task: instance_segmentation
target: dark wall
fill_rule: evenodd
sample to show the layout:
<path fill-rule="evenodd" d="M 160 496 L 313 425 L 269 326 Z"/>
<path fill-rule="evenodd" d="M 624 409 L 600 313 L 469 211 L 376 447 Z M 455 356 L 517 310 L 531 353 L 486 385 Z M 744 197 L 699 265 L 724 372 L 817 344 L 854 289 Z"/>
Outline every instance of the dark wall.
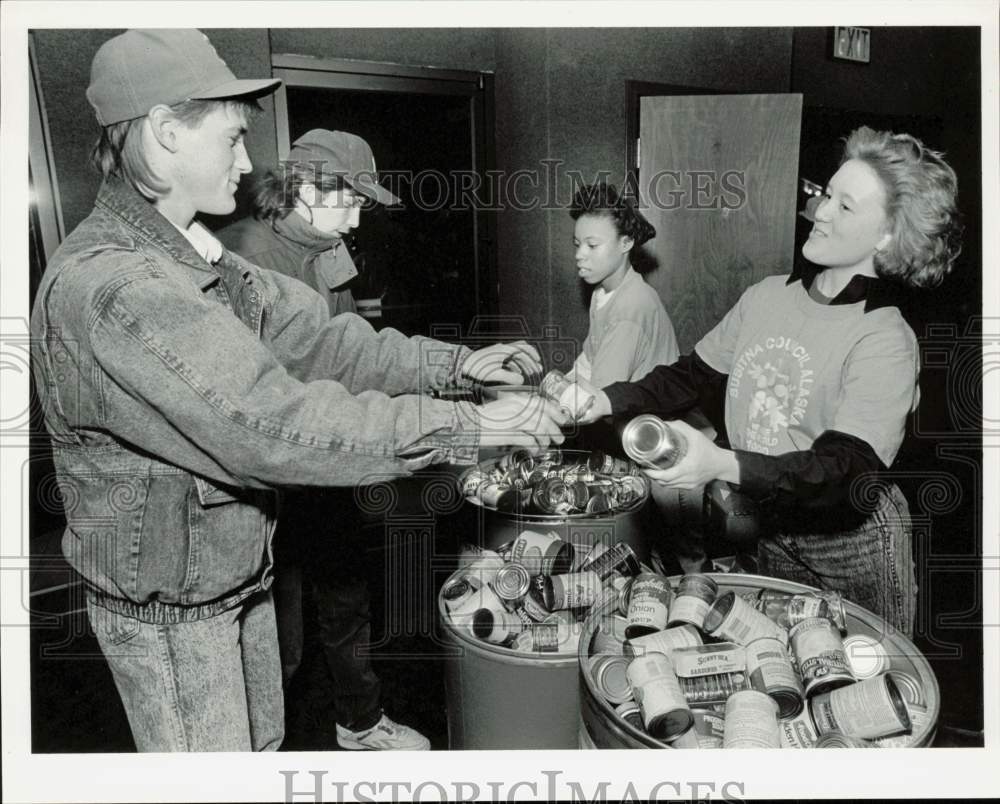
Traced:
<path fill-rule="evenodd" d="M 85 96 L 90 77 L 90 65 L 101 44 L 122 31 L 118 29 L 65 30 L 39 29 L 32 32 L 43 96 L 46 107 L 65 224 L 69 233 L 90 211 L 101 179 L 87 165 L 90 150 L 101 132 L 95 115 Z M 271 71 L 267 29 L 205 29 L 216 49 L 238 78 L 269 76 Z M 255 165 L 274 162 L 277 154 L 273 102 L 268 98 L 261 101 L 264 112 L 256 122 L 247 141 L 248 152 Z"/>

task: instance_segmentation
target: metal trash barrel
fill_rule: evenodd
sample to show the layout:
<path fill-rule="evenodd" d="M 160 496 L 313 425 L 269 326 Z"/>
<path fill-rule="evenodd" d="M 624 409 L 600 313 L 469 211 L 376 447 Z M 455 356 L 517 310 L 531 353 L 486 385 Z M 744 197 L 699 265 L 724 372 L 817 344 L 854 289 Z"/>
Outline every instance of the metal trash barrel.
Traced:
<path fill-rule="evenodd" d="M 671 748 L 668 744 L 654 738 L 622 719 L 600 693 L 587 669 L 593 639 L 603 618 L 610 616 L 616 604 L 612 599 L 594 605 L 589 613 L 579 642 L 580 708 L 578 747 L 610 749 L 635 748 Z M 926 659 L 912 642 L 904 636 L 893 633 L 879 616 L 844 599 L 848 635 L 860 634 L 879 639 L 892 659 L 891 672 L 904 673 L 918 680 L 923 690 L 927 714 L 926 720 L 914 731 L 912 744 L 914 748 L 932 745 L 940 710 L 940 693 L 938 683 Z M 814 592 L 814 588 L 785 580 L 755 575 L 708 574 L 719 584 L 719 595 L 731 591 L 741 594 L 765 589 L 790 594 Z M 676 584 L 677 576 L 670 579 Z"/>
<path fill-rule="evenodd" d="M 437 601 L 441 636 L 444 647 L 445 684 L 450 749 L 577 749 L 579 733 L 579 680 L 577 652 L 543 653 L 514 650 L 484 642 L 452 622 L 440 593 Z M 467 497 L 466 512 L 476 514 L 476 523 L 467 540 L 493 550 L 515 538 L 523 531 L 553 532 L 576 548 L 575 566 L 579 565 L 591 547 L 601 541 L 610 543 L 625 541 L 642 561 L 650 554 L 639 515 L 649 499 L 648 484 L 643 477 L 644 493 L 623 509 L 600 514 L 576 513 L 553 515 L 499 511 Z M 586 462 L 591 453 L 572 450 L 558 450 L 563 464 Z M 461 487 L 471 471 L 491 471 L 501 458 L 484 461 L 466 471 L 458 481 Z"/>
<path fill-rule="evenodd" d="M 449 749 L 573 749 L 577 747 L 580 692 L 578 688 L 578 661 L 576 652 L 545 654 L 515 650 L 486 643 L 452 623 L 442 599 L 438 594 L 438 608 L 444 647 L 445 681 Z"/>

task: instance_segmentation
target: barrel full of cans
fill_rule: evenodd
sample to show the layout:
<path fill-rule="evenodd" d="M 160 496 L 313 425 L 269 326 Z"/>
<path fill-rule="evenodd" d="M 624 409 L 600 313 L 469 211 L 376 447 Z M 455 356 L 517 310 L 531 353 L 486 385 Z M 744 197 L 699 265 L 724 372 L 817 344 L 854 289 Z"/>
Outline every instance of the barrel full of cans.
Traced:
<path fill-rule="evenodd" d="M 820 591 L 788 593 L 764 589 L 740 593 L 721 590 L 710 575 L 684 575 L 675 581 L 655 573 L 638 573 L 631 581 L 627 594 L 596 611 L 591 644 L 583 652 L 591 684 L 620 721 L 674 748 L 908 747 L 916 745 L 929 717 L 922 683 L 901 664 L 897 666 L 879 639 L 865 634 L 848 634 L 843 600 L 837 593 Z"/>
<path fill-rule="evenodd" d="M 586 552 L 561 539 L 557 533 L 525 529 L 513 541 L 496 551 L 468 546 L 463 550 L 462 567 L 445 583 L 440 592 L 442 606 L 452 626 L 472 637 L 496 648 L 531 653 L 576 653 L 584 619 L 593 604 L 609 597 L 618 600 L 642 567 L 628 543 L 599 542 Z"/>
<path fill-rule="evenodd" d="M 525 449 L 517 449 L 505 454 L 497 461 L 472 467 L 460 479 L 461 493 L 471 502 L 482 507 L 504 512 L 536 516 L 573 516 L 600 515 L 635 509 L 647 499 L 649 488 L 648 481 L 633 462 L 597 452 L 590 453 L 578 460 L 571 454 L 554 449 L 535 454 Z"/>

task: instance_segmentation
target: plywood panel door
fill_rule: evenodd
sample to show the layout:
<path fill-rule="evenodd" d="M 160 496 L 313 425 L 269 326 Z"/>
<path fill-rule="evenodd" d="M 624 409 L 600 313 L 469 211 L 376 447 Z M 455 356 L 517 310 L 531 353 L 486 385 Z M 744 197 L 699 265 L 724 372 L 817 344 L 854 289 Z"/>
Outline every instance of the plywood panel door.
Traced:
<path fill-rule="evenodd" d="M 721 319 L 748 286 L 771 274 L 789 273 L 792 269 L 802 96 L 795 94 L 641 97 L 638 190 L 642 209 L 658 232 L 646 248 L 659 267 L 646 278 L 657 289 L 674 323 L 682 352 L 689 352 L 700 338 Z"/>

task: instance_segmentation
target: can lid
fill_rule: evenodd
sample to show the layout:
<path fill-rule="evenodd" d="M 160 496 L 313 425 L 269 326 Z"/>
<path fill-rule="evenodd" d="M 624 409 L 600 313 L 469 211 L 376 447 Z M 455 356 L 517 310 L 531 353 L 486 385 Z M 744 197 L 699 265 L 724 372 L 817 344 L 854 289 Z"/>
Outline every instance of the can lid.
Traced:
<path fill-rule="evenodd" d="M 843 638 L 844 650 L 848 658 L 851 669 L 857 679 L 861 680 L 879 675 L 885 672 L 889 666 L 889 659 L 884 647 L 877 639 L 864 634 L 854 634 Z"/>
<path fill-rule="evenodd" d="M 719 628 L 731 609 L 735 601 L 735 592 L 730 591 L 716 598 L 716 599 L 705 615 L 704 620 L 704 629 L 707 633 L 711 633 L 715 631 Z"/>
<path fill-rule="evenodd" d="M 629 661 L 624 656 L 612 655 L 602 655 L 591 666 L 591 672 L 595 683 L 600 692 L 609 702 L 617 704 L 625 702 L 633 696 L 632 688 L 627 677 L 627 669 Z"/>
<path fill-rule="evenodd" d="M 493 581 L 493 589 L 500 598 L 507 600 L 515 600 L 525 595 L 529 589 L 531 577 L 527 569 L 520 563 L 513 562 L 504 565 L 498 569 Z"/>
<path fill-rule="evenodd" d="M 442 599 L 450 601 L 455 600 L 466 594 L 470 589 L 469 583 L 465 579 L 459 578 L 447 582 L 442 588 L 441 593 Z"/>

